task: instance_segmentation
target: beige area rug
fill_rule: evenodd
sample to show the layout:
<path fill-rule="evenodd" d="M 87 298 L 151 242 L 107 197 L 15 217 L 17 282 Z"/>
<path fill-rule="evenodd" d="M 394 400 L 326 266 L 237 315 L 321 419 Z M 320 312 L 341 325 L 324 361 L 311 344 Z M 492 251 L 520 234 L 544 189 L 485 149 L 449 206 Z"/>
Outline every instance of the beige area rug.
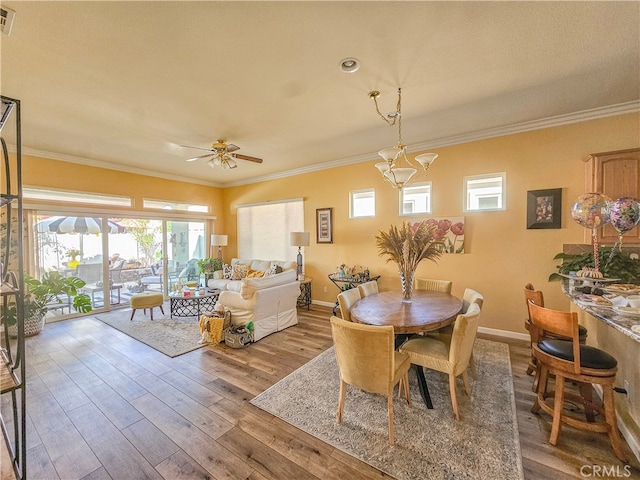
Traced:
<path fill-rule="evenodd" d="M 159 308 L 154 308 L 154 321 L 150 319 L 149 311 L 144 315 L 142 310 L 137 310 L 132 321 L 130 308 L 122 309 L 103 314 L 99 314 L 94 317 L 99 320 L 170 357 L 175 357 L 207 345 L 199 343 L 202 337 L 198 323 L 199 319 L 195 316 L 187 317 L 176 317 L 170 318 L 169 311 L 169 303 L 165 302 L 163 306 L 165 314 L 163 315 Z"/>
<path fill-rule="evenodd" d="M 462 418 L 460 422 L 455 421 L 451 408 L 447 375 L 426 370 L 427 380 L 434 406 L 434 410 L 428 410 L 420 397 L 415 373 L 410 371 L 412 407 L 408 407 L 405 400 L 394 399 L 395 446 L 388 444 L 387 397 L 366 393 L 352 387 L 348 388 L 342 424 L 337 424 L 335 418 L 339 387 L 338 371 L 333 348 L 329 349 L 253 399 L 251 403 L 331 445 L 400 480 L 473 479 L 523 479 L 523 474 L 508 346 L 506 344 L 477 339 L 474 354 L 478 371 L 478 380 L 472 383 L 472 396 L 466 397 L 460 379 L 458 399 Z"/>

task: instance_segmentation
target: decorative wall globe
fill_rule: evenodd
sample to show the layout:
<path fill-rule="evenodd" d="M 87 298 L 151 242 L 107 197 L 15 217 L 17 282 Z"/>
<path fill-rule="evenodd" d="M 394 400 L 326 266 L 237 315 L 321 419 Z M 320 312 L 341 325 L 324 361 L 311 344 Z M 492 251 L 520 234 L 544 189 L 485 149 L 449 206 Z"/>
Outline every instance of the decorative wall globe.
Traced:
<path fill-rule="evenodd" d="M 596 229 L 611 222 L 611 210 L 612 200 L 606 195 L 599 193 L 585 193 L 579 197 L 573 205 L 571 211 L 572 218 L 579 224 L 586 228 L 592 229 Z"/>

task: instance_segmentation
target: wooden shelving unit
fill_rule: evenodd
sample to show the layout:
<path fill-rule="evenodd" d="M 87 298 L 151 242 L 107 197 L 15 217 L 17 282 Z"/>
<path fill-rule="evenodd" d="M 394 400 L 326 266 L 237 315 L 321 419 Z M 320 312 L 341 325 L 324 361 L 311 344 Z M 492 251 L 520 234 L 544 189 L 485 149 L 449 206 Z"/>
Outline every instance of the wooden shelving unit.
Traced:
<path fill-rule="evenodd" d="M 0 250 L 0 299 L 2 303 L 2 331 L 0 337 L 0 395 L 10 396 L 10 402 L 2 402 L 4 408 L 0 412 L 0 424 L 3 436 L 1 448 L 2 474 L 5 479 L 8 462 L 12 468 L 16 480 L 26 480 L 26 395 L 24 315 L 23 234 L 22 173 L 20 101 L 1 95 L 0 128 L 3 165 L 2 176 L 3 180 L 0 189 L 0 207 L 2 211 L 2 231 L 3 241 Z M 15 129 L 10 133 L 15 136 L 16 154 L 14 158 L 10 159 L 6 142 L 4 138 L 4 130 L 10 121 L 15 121 Z M 16 322 L 11 333 L 5 313 L 11 305 L 15 305 Z M 10 421 L 5 415 L 11 416 Z"/>

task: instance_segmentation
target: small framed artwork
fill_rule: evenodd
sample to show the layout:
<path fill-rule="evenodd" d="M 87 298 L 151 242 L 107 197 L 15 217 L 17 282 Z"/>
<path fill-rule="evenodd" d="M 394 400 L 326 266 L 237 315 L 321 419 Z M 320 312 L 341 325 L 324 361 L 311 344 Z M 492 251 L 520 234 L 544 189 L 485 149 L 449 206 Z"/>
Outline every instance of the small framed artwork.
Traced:
<path fill-rule="evenodd" d="M 316 209 L 316 226 L 317 236 L 316 243 L 333 243 L 333 231 L 332 212 L 333 208 L 323 208 L 319 209 Z"/>
<path fill-rule="evenodd" d="M 554 189 L 527 191 L 527 229 L 561 229 L 562 197 L 562 188 Z"/>

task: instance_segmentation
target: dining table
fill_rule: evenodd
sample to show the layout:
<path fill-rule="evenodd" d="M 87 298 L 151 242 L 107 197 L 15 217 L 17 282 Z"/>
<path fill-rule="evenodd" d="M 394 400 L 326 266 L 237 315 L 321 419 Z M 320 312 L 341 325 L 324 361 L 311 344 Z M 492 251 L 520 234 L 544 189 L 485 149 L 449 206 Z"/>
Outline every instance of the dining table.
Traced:
<path fill-rule="evenodd" d="M 410 335 L 437 330 L 453 323 L 458 315 L 462 310 L 463 303 L 459 298 L 447 293 L 433 291 L 419 290 L 413 292 L 411 303 L 404 303 L 401 291 L 386 291 L 366 296 L 357 301 L 352 307 L 350 312 L 352 321 L 365 324 L 383 326 L 393 325 L 397 349 Z M 433 407 L 422 366 L 413 365 L 417 375 L 420 392 L 424 402 L 429 410 Z"/>

